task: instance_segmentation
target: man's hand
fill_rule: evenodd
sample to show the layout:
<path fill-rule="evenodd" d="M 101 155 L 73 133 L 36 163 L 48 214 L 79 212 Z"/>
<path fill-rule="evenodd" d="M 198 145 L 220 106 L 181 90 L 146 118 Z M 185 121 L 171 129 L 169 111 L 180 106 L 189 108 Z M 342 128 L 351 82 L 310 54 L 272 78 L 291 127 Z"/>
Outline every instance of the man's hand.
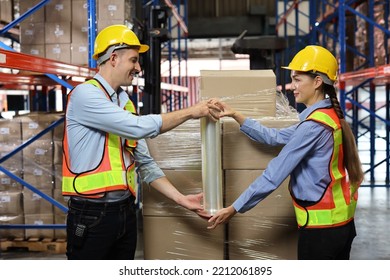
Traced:
<path fill-rule="evenodd" d="M 182 195 L 179 201 L 177 201 L 178 204 L 187 209 L 193 211 L 199 211 L 203 210 L 203 207 L 201 203 L 203 202 L 203 193 L 197 193 L 199 194 Z"/>
<path fill-rule="evenodd" d="M 206 100 L 202 101 L 191 107 L 190 106 L 192 118 L 197 119 L 203 117 L 209 117 L 211 120 L 216 121 L 220 118 L 220 114 L 223 109 L 220 105 L 215 103 L 214 99 L 208 99 L 210 100 Z"/>

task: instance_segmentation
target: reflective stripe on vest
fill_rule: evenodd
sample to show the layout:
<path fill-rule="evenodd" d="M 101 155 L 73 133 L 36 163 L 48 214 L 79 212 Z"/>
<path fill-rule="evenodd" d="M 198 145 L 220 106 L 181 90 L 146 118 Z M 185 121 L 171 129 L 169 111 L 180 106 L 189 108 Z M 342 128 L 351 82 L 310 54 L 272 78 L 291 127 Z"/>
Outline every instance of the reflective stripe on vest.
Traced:
<path fill-rule="evenodd" d="M 329 165 L 329 169 L 331 181 L 327 187 L 323 196 L 315 205 L 304 207 L 299 205 L 293 195 L 293 200 L 297 221 L 299 227 L 314 228 L 330 227 L 339 226 L 347 223 L 353 219 L 357 202 L 357 192 L 353 191 L 357 188 L 350 188 L 350 184 L 347 180 L 346 171 L 343 162 L 342 132 L 339 119 L 333 108 L 327 109 L 320 109 L 313 112 L 307 119 L 316 121 L 331 127 L 333 131 L 333 137 L 334 143 L 332 156 Z"/>
<path fill-rule="evenodd" d="M 135 195 L 135 166 L 134 161 L 126 169 L 123 157 L 122 139 L 117 135 L 106 132 L 102 158 L 99 164 L 96 168 L 78 174 L 71 171 L 70 164 L 68 140 L 67 132 L 65 128 L 63 143 L 63 176 L 62 189 L 63 195 L 82 195 L 90 197 L 96 197 L 106 192 L 116 190 L 124 190 L 128 189 Z M 137 140 L 125 140 L 125 153 L 130 153 L 130 156 L 133 157 L 134 150 L 137 144 Z M 111 98 L 106 91 L 97 80 L 92 79 L 86 82 L 100 88 L 106 95 L 109 100 Z M 129 100 L 124 109 L 135 114 L 135 108 L 132 102 Z M 72 92 L 68 94 L 68 102 L 72 93 Z M 65 127 L 66 129 L 66 120 Z"/>

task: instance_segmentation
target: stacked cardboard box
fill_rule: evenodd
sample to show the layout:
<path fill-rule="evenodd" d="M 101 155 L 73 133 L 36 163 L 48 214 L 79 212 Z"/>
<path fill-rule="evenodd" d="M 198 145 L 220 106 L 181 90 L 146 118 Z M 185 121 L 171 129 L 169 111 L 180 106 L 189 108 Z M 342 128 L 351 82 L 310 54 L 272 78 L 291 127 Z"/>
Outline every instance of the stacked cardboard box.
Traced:
<path fill-rule="evenodd" d="M 288 179 L 278 189 L 253 209 L 244 214 L 237 214 L 228 225 L 217 228 L 217 232 L 206 230 L 207 222 L 191 212 L 187 211 L 168 200 L 148 186 L 143 186 L 143 200 L 145 259 L 296 259 L 296 239 L 297 235 L 294 211 L 287 187 Z M 219 97 L 249 117 L 255 118 L 267 127 L 282 128 L 298 123 L 297 118 L 277 118 L 276 109 L 275 76 L 271 70 L 249 70 L 245 71 L 201 71 L 201 98 Z M 271 159 L 277 155 L 282 147 L 272 147 L 257 143 L 242 134 L 237 123 L 229 118 L 223 118 L 222 123 L 221 145 L 222 155 L 224 205 L 228 206 L 262 173 Z M 147 140 L 152 155 L 159 164 L 167 167 L 164 171 L 168 177 L 181 192 L 188 194 L 202 191 L 202 160 L 200 143 L 200 121 L 195 128 L 192 120 L 154 139 Z M 197 163 L 196 168 L 192 165 L 192 170 L 188 170 L 188 162 Z M 156 244 L 156 240 L 161 240 L 162 233 L 167 241 Z M 217 235 L 209 237 L 213 233 Z"/>
<path fill-rule="evenodd" d="M 48 196 L 53 197 L 62 204 L 67 205 L 63 198 L 57 195 L 62 186 L 55 179 L 55 165 L 54 156 L 62 153 L 62 147 L 55 144 L 61 127 L 56 127 L 54 133 L 50 130 L 39 138 L 2 163 L 2 166 L 15 175 Z M 1 178 L 0 191 L 0 224 L 34 224 L 38 225 L 49 224 L 64 224 L 65 213 L 53 205 L 37 193 L 31 190 L 5 174 L 0 174 Z M 60 114 L 41 114 L 31 114 L 16 118 L 12 120 L 2 120 L 0 123 L 0 133 L 2 141 L 0 148 L 0 152 L 2 157 L 12 152 L 22 144 L 46 129 L 55 121 L 62 117 Z M 67 238 L 63 230 L 26 228 L 26 229 L 1 230 L 1 238 Z M 13 205 L 12 212 L 8 205 Z"/>
<path fill-rule="evenodd" d="M 0 0 L 0 17 L 2 21 L 10 23 L 14 19 L 12 15 L 13 15 L 13 2 L 15 1 L 9 0 Z"/>
<path fill-rule="evenodd" d="M 88 66 L 89 46 L 88 37 L 89 33 L 87 0 L 52 0 L 43 7 L 37 10 L 26 18 L 20 25 L 20 34 L 21 52 L 77 65 Z M 105 27 L 112 24 L 124 24 L 131 21 L 131 1 L 127 0 L 98 0 L 96 3 L 96 10 L 97 32 Z M 23 14 L 41 2 L 40 0 L 33 0 L 29 1 L 20 1 L 20 13 Z"/>
<path fill-rule="evenodd" d="M 174 203 L 148 185 L 143 182 L 142 191 L 143 230 L 144 240 L 144 259 L 224 259 L 224 231 L 222 227 L 214 231 L 207 231 L 207 221 L 190 211 Z M 162 169 L 169 180 L 184 194 L 194 194 L 202 192 L 202 170 L 200 128 L 200 120 L 191 120 L 172 130 L 147 141 L 152 156 Z"/>
<path fill-rule="evenodd" d="M 367 31 L 367 20 L 361 16 L 356 16 L 356 21 L 355 44 L 358 51 L 366 57 L 370 57 L 369 51 L 369 36 L 372 36 L 374 45 L 373 54 L 374 62 L 375 66 L 378 66 L 386 64 L 386 55 L 390 50 L 390 39 L 385 45 L 385 33 L 381 29 L 377 28 L 373 28 L 373 34 L 370 35 Z M 386 24 L 390 18 L 388 14 L 386 19 L 386 4 L 377 0 L 373 8 L 373 21 L 384 29 L 386 28 Z M 354 56 L 354 69 L 358 69 L 362 67 L 368 67 L 368 61 L 362 56 Z M 366 1 L 361 3 L 356 7 L 356 11 L 365 16 L 370 16 L 369 13 L 368 1 Z M 388 48 L 386 51 L 386 47 Z"/>
<path fill-rule="evenodd" d="M 23 204 L 22 195 L 23 186 L 16 180 L 4 173 L 0 171 L 0 224 L 12 225 L 15 224 L 23 224 L 24 222 Z M 11 153 L 22 143 L 21 128 L 21 124 L 19 121 L 11 120 L 2 120 L 0 123 L 0 157 L 3 158 Z M 17 177 L 22 177 L 22 152 L 18 152 L 1 163 L 1 166 Z M 7 237 L 18 238 L 24 238 L 24 229 L 0 229 L 0 234 L 1 238 Z"/>

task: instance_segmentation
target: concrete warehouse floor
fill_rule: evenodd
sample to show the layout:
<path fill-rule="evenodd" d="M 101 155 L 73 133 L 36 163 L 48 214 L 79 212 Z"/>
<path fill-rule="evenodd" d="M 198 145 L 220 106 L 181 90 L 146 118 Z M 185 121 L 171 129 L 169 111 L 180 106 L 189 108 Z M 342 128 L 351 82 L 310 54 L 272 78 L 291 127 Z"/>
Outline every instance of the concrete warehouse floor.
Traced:
<path fill-rule="evenodd" d="M 351 253 L 351 260 L 390 260 L 390 231 L 388 230 L 390 227 L 389 211 L 390 207 L 390 188 L 380 187 L 375 188 L 365 187 L 361 187 L 359 191 L 359 200 L 356 217 L 357 236 L 354 241 Z M 52 254 L 37 252 L 10 251 L 0 252 L 0 259 L 7 260 L 40 260 L 66 260 L 65 254 Z M 141 223 L 139 236 L 138 249 L 136 255 L 136 259 L 143 260 L 142 239 L 142 225 Z"/>

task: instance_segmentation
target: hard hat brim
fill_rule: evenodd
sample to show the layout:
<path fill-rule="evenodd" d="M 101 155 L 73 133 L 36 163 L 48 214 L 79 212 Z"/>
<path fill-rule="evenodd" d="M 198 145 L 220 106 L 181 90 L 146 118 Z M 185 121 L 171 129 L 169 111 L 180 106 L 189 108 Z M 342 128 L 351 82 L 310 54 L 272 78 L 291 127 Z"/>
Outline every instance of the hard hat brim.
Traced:
<path fill-rule="evenodd" d="M 139 53 L 144 53 L 148 51 L 149 50 L 149 46 L 144 44 L 141 44 L 139 49 Z"/>

